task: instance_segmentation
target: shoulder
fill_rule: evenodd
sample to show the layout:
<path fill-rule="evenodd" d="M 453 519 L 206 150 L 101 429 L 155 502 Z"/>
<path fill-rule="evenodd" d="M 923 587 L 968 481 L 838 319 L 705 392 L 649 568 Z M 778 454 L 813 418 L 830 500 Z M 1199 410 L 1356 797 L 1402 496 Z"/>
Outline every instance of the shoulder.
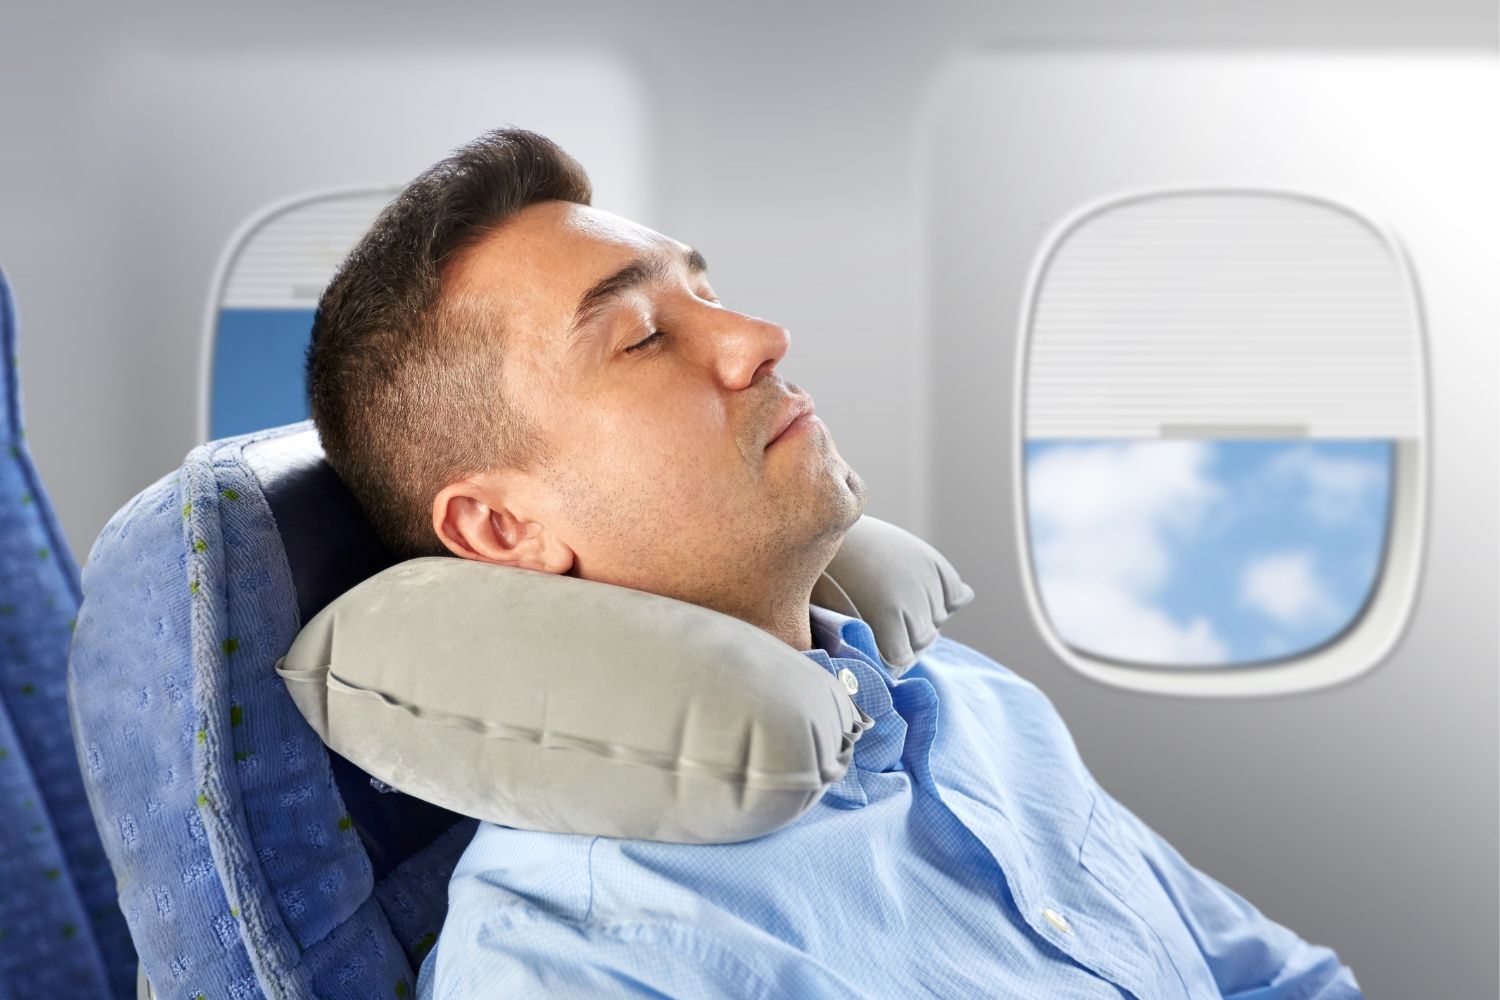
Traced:
<path fill-rule="evenodd" d="M 940 637 L 920 657 L 917 663 L 905 676 L 939 675 L 948 678 L 962 678 L 997 684 L 1006 689 L 1024 690 L 1045 697 L 1037 686 L 1010 668 L 968 645 L 946 637 Z"/>
<path fill-rule="evenodd" d="M 644 842 L 566 835 L 538 834 L 482 823 L 450 883 L 448 913 L 436 947 L 422 970 L 423 996 L 445 1000 L 502 995 L 583 997 L 608 996 L 734 997 L 749 1000 L 773 1000 L 786 994 L 777 982 L 791 962 L 778 953 L 767 956 L 762 933 L 718 914 L 684 886 L 664 877 L 627 885 L 633 904 L 611 899 L 611 878 L 595 887 L 594 846 L 653 846 Z"/>
<path fill-rule="evenodd" d="M 688 997 L 774 1000 L 783 995 L 753 957 L 689 924 L 574 920 L 532 909 L 513 908 L 492 912 L 468 912 L 463 920 L 450 919 L 422 970 L 418 996 L 435 1000 L 460 1000 L 495 996 L 612 997 Z"/>
<path fill-rule="evenodd" d="M 518 919 L 534 913 L 576 920 L 587 915 L 591 893 L 589 858 L 597 837 L 578 834 L 563 834 L 528 831 L 481 822 L 454 870 L 449 885 L 449 916 L 463 918 L 469 915 Z"/>

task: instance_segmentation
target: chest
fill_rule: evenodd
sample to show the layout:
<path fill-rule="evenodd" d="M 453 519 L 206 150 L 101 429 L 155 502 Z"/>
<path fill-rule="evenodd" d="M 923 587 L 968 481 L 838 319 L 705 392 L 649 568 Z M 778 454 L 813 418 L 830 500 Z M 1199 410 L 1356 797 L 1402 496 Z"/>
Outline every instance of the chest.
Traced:
<path fill-rule="evenodd" d="M 915 774 L 992 859 L 1017 916 L 1037 938 L 1103 978 L 1142 998 L 1217 996 L 1209 969 L 1181 911 L 1143 856 L 1132 828 L 1096 788 L 1062 719 L 1042 693 L 1031 685 L 981 669 L 957 669 L 929 674 L 939 720 L 925 755 L 913 760 Z"/>

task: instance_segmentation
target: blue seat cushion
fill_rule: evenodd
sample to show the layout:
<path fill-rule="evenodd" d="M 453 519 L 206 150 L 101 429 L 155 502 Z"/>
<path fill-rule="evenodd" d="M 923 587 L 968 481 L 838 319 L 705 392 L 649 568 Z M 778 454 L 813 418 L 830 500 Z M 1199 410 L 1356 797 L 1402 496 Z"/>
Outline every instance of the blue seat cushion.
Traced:
<path fill-rule="evenodd" d="M 0 826 L 0 998 L 40 996 L 101 997 L 128 991 L 134 983 L 135 956 L 115 895 L 114 880 L 90 811 L 69 724 L 66 683 L 68 650 L 79 599 L 78 570 L 33 463 L 23 434 L 15 309 L 5 277 L 0 272 L 0 804 L 8 820 Z"/>
<path fill-rule="evenodd" d="M 310 425 L 305 423 L 204 444 L 110 519 L 90 553 L 71 662 L 75 725 L 88 785 L 132 935 L 152 983 L 167 995 L 370 997 L 406 995 L 415 985 L 414 969 L 437 936 L 446 910 L 446 882 L 475 825 L 401 795 L 380 793 L 349 763 L 334 760 L 298 712 L 273 667 L 298 633 L 305 615 L 390 561 L 345 490 L 323 461 Z"/>

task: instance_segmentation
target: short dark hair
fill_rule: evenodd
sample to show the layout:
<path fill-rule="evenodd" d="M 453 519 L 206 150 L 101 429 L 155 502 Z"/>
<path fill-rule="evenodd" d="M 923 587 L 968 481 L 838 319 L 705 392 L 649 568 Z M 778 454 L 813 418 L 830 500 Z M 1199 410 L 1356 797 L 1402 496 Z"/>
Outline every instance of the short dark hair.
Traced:
<path fill-rule="evenodd" d="M 352 491 L 383 542 L 400 558 L 448 554 L 432 527 L 431 504 L 439 489 L 468 475 L 498 467 L 529 468 L 540 459 L 540 443 L 533 427 L 499 392 L 501 331 L 492 310 L 443 294 L 443 273 L 507 218 L 530 204 L 555 199 L 590 205 L 591 184 L 581 165 L 548 138 L 521 128 L 499 128 L 463 146 L 418 176 L 383 210 L 340 267 L 318 302 L 306 359 L 306 389 L 312 415 L 327 461 Z"/>

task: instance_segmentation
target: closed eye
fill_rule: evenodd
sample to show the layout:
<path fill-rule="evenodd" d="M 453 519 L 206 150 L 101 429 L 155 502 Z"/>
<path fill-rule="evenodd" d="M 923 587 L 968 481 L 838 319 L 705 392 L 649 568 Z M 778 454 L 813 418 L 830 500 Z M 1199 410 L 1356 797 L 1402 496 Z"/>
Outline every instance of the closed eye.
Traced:
<path fill-rule="evenodd" d="M 624 349 L 624 353 L 633 353 L 644 350 L 651 346 L 657 340 L 664 335 L 664 331 L 657 330 L 653 332 L 647 337 L 640 341 Z"/>

